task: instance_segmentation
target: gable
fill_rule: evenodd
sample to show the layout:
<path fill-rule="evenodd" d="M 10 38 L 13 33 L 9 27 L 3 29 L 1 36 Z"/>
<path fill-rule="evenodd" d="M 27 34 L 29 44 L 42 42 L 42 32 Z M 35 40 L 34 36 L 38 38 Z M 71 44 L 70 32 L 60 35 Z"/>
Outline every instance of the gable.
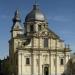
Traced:
<path fill-rule="evenodd" d="M 39 31 L 39 32 L 34 34 L 34 36 L 47 37 L 59 39 L 61 38 L 55 33 L 51 30 L 47 28 L 42 29 L 44 30 Z"/>

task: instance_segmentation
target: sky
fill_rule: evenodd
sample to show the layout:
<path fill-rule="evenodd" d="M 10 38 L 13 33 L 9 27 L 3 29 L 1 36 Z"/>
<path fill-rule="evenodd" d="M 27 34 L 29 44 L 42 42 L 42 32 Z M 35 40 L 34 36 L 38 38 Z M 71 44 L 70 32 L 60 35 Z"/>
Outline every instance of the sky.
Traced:
<path fill-rule="evenodd" d="M 69 44 L 72 51 L 73 52 L 75 52 L 75 0 L 36 0 L 38 1 L 37 3 L 39 4 L 40 8 L 47 19 L 48 20 L 49 28 L 53 30 L 56 33 L 63 39 L 66 44 Z M 28 12 L 31 10 L 35 0 L 0 0 L 0 58 L 2 59 L 8 55 L 9 55 L 9 45 L 8 41 L 9 41 L 11 34 L 10 36 L 10 32 L 13 22 L 12 24 L 12 19 L 14 15 L 15 10 L 18 9 L 19 9 L 21 17 L 21 23 L 22 27 L 25 20 L 25 18 Z"/>

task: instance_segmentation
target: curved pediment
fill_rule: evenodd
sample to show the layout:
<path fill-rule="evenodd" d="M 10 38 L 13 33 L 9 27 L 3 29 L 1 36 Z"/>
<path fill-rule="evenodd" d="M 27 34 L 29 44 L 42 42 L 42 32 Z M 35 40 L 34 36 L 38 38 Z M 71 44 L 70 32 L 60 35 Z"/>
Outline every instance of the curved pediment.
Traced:
<path fill-rule="evenodd" d="M 59 39 L 60 37 L 52 31 L 50 29 L 46 28 L 42 29 L 44 30 L 39 31 L 39 32 L 34 34 L 34 36 L 39 37 L 37 36 L 42 37 L 46 37 L 55 38 Z"/>

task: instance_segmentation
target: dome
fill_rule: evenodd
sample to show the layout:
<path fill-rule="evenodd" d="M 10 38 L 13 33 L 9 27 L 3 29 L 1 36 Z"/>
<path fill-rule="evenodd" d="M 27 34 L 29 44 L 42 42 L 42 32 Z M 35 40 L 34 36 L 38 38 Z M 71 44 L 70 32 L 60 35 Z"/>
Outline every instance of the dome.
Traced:
<path fill-rule="evenodd" d="M 33 8 L 30 13 L 26 16 L 25 20 L 26 22 L 31 21 L 45 21 L 45 17 L 41 11 L 40 10 L 38 5 L 33 5 Z"/>

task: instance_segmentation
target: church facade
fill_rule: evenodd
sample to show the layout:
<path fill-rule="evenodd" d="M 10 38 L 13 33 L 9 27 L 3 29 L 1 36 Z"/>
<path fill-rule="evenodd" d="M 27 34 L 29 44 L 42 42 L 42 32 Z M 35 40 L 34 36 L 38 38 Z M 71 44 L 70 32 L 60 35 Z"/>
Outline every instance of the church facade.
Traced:
<path fill-rule="evenodd" d="M 64 41 L 54 32 L 50 29 L 49 29 L 47 20 L 43 13 L 41 11 L 39 7 L 40 6 L 35 4 L 32 9 L 27 15 L 25 19 L 24 26 L 22 29 L 21 24 L 21 23 L 19 11 L 17 10 L 16 9 L 15 15 L 13 19 L 13 25 L 11 29 L 11 37 L 9 41 L 9 53 L 11 69 L 11 75 L 62 75 L 65 71 L 66 66 L 67 62 L 70 58 L 70 50 L 69 46 L 65 46 Z"/>

